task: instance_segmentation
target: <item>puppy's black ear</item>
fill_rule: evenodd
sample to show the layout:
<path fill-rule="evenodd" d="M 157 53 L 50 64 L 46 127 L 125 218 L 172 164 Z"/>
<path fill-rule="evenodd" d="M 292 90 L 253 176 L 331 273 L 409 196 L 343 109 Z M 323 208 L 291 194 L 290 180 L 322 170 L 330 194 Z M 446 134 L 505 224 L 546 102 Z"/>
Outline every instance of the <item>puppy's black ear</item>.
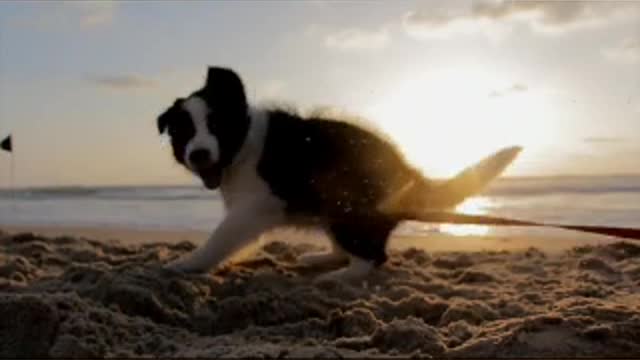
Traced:
<path fill-rule="evenodd" d="M 160 134 L 163 134 L 166 130 L 171 120 L 176 114 L 176 112 L 181 104 L 184 100 L 183 98 L 179 98 L 175 100 L 172 106 L 163 113 L 157 118 L 157 127 Z"/>
<path fill-rule="evenodd" d="M 247 103 L 243 83 L 239 76 L 231 69 L 219 67 L 208 67 L 207 76 L 204 91 L 209 101 L 213 102 L 230 110 L 232 109 L 246 111 Z"/>
<path fill-rule="evenodd" d="M 168 125 L 169 120 L 168 115 L 169 117 L 168 112 L 170 111 L 166 111 L 160 115 L 157 119 L 157 126 L 159 133 L 159 134 L 163 134 L 165 131 Z"/>

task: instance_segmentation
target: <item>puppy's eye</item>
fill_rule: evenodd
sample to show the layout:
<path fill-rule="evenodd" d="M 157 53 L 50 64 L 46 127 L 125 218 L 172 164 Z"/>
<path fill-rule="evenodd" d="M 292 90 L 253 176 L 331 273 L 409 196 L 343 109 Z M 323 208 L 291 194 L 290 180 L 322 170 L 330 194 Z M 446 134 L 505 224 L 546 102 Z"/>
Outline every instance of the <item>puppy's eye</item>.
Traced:
<path fill-rule="evenodd" d="M 191 137 L 195 134 L 195 129 L 193 124 L 188 114 L 184 112 L 177 113 L 169 127 L 168 131 L 170 136 L 175 139 L 187 139 Z"/>
<path fill-rule="evenodd" d="M 195 130 L 189 125 L 191 124 L 185 123 L 187 124 L 183 124 L 180 126 L 176 126 L 169 130 L 172 137 L 182 138 L 191 137 Z"/>

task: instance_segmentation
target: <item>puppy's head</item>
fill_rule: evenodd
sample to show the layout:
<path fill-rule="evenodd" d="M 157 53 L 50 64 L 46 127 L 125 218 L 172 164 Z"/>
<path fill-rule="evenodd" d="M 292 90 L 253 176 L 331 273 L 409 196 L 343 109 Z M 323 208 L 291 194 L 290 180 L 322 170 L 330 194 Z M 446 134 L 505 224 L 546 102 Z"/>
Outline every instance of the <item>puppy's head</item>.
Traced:
<path fill-rule="evenodd" d="M 168 132 L 170 137 L 175 160 L 200 177 L 207 188 L 214 189 L 219 186 L 224 168 L 230 165 L 234 156 L 240 148 L 246 135 L 249 123 L 247 102 L 242 81 L 236 73 L 229 69 L 217 67 L 209 67 L 204 87 L 194 92 L 186 98 L 179 98 L 164 112 L 157 119 L 158 131 L 162 134 Z"/>

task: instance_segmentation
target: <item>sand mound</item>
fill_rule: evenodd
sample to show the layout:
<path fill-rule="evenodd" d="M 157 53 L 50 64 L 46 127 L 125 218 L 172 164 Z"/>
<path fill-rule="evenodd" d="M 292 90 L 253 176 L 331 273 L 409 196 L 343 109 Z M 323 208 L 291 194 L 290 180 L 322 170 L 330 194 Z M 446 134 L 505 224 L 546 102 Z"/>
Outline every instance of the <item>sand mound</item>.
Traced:
<path fill-rule="evenodd" d="M 0 234 L 0 357 L 73 356 L 77 357 L 134 356 L 279 357 L 346 357 L 406 355 L 463 357 L 514 356 L 633 356 L 640 353 L 640 247 L 623 242 L 601 247 L 581 247 L 562 255 L 550 256 L 534 249 L 517 253 L 499 252 L 430 254 L 414 249 L 393 253 L 388 264 L 368 277 L 366 282 L 349 283 L 329 281 L 314 283 L 312 277 L 328 269 L 312 269 L 296 266 L 295 259 L 299 254 L 316 249 L 310 245 L 275 242 L 265 245 L 253 259 L 206 275 L 183 275 L 163 270 L 159 265 L 194 248 L 190 243 L 129 246 L 68 237 L 44 238 L 30 234 L 10 235 Z"/>

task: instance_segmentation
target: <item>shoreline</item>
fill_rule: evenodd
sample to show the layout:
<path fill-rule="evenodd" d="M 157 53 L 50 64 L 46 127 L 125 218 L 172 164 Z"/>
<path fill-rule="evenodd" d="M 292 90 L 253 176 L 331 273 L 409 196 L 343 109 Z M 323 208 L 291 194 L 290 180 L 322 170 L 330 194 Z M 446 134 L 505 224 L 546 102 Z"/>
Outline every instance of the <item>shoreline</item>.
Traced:
<path fill-rule="evenodd" d="M 10 234 L 25 233 L 32 233 L 47 237 L 59 237 L 63 236 L 89 238 L 88 239 L 110 242 L 108 241 L 115 241 L 125 244 L 143 244 L 161 242 L 176 243 L 186 240 L 198 244 L 204 242 L 208 236 L 206 232 L 194 230 L 175 230 L 153 229 L 142 229 L 115 227 L 48 225 L 0 225 L 0 230 Z"/>
<path fill-rule="evenodd" d="M 413 247 L 429 252 L 470 252 L 493 251 L 522 251 L 533 247 L 541 251 L 549 253 L 561 253 L 578 246 L 610 244 L 622 240 L 616 238 L 577 233 L 573 236 L 516 236 L 494 235 L 475 235 L 457 236 L 449 234 L 436 233 L 426 236 L 400 235 L 393 235 L 390 240 L 390 248 L 401 250 Z M 195 230 L 163 229 L 146 229 L 104 226 L 28 225 L 0 225 L 0 230 L 9 234 L 26 233 L 32 233 L 46 237 L 58 237 L 63 236 L 85 238 L 107 242 L 115 242 L 121 244 L 177 243 L 188 240 L 198 246 L 206 241 L 210 233 L 205 231 Z M 290 231 L 283 229 L 274 232 L 266 236 L 266 240 L 284 240 L 292 242 L 309 242 L 311 232 Z M 328 244 L 327 238 L 319 239 L 315 234 L 313 243 Z"/>

